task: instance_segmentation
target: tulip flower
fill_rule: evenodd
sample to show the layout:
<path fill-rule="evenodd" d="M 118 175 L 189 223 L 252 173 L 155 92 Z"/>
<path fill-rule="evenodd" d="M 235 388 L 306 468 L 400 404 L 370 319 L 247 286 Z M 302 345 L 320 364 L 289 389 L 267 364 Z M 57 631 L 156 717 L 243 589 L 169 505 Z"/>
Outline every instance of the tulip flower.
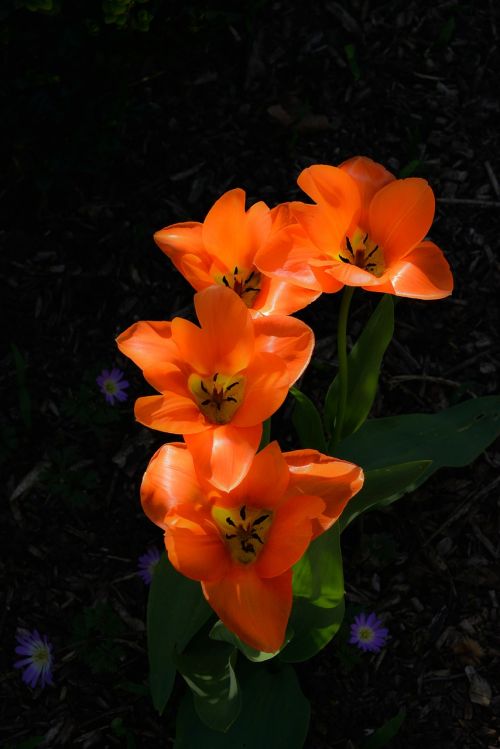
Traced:
<path fill-rule="evenodd" d="M 290 204 L 290 209 L 297 219 L 297 224 L 289 224 L 275 233 L 258 253 L 255 261 L 258 269 L 275 277 L 302 285 L 306 288 L 335 293 L 344 286 L 358 286 L 366 290 L 419 299 L 440 299 L 452 293 L 453 281 L 449 266 L 441 250 L 432 242 L 424 239 L 431 226 L 435 209 L 435 198 L 426 180 L 418 178 L 396 179 L 381 165 L 365 157 L 354 157 L 340 166 L 314 165 L 304 170 L 298 178 L 298 185 L 315 201 L 315 206 L 297 202 Z"/>
<path fill-rule="evenodd" d="M 172 443 L 162 446 L 153 457 L 145 473 L 141 488 L 141 498 L 144 511 L 151 520 L 166 531 L 165 542 L 170 561 L 179 572 L 192 579 L 201 581 L 203 592 L 208 602 L 226 626 L 254 649 L 275 653 L 283 644 L 292 604 L 292 567 L 303 555 L 311 541 L 335 522 L 351 497 L 359 491 L 363 482 L 363 472 L 358 466 L 309 450 L 282 453 L 274 441 L 255 456 L 245 477 L 227 493 L 200 477 L 194 469 L 196 458 L 184 443 Z M 225 461 L 228 457 L 218 453 L 217 461 Z"/>
<path fill-rule="evenodd" d="M 256 253 L 269 237 L 292 219 L 285 204 L 272 210 L 263 202 L 257 202 L 245 212 L 245 192 L 237 187 L 227 192 L 216 201 L 203 222 L 187 222 L 174 224 L 154 233 L 155 242 L 192 286 L 199 291 L 215 284 L 231 288 L 240 296 L 252 313 L 271 314 L 290 314 L 306 306 L 320 295 L 320 291 L 302 288 L 286 280 L 266 276 L 256 268 L 254 260 Z"/>
<path fill-rule="evenodd" d="M 314 337 L 310 328 L 302 321 L 283 315 L 263 316 L 253 319 L 246 305 L 235 292 L 223 286 L 213 286 L 195 294 L 194 303 L 201 328 L 183 318 L 176 318 L 171 322 L 137 322 L 116 339 L 120 350 L 142 368 L 146 380 L 162 394 L 138 398 L 135 405 L 136 419 L 143 424 L 161 431 L 183 435 L 195 457 L 198 470 L 222 488 L 227 489 L 238 483 L 247 470 L 260 442 L 263 422 L 283 403 L 290 387 L 302 373 L 309 362 L 314 344 Z"/>

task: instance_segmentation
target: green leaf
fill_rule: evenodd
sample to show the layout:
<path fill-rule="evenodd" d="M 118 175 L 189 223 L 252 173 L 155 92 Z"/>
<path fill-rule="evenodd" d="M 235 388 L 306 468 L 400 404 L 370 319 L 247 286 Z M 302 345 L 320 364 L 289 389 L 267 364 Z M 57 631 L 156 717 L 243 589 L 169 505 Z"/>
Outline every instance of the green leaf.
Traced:
<path fill-rule="evenodd" d="M 346 409 L 342 433 L 342 439 L 357 431 L 366 419 L 371 409 L 376 395 L 382 358 L 392 338 L 394 330 L 394 304 L 391 295 L 384 295 L 371 316 L 366 326 L 350 352 L 348 358 L 348 388 Z M 335 419 L 337 412 L 339 392 L 339 379 L 337 375 L 328 389 L 325 401 L 325 421 L 328 431 L 333 435 Z"/>
<path fill-rule="evenodd" d="M 193 700 L 190 692 L 185 696 L 178 711 L 176 736 L 174 749 L 190 749 L 201 747 L 205 749 L 302 749 L 307 733 L 310 716 L 310 706 L 300 689 L 294 670 L 289 666 L 283 666 L 278 670 L 268 670 L 267 664 L 252 664 L 242 660 L 242 667 L 238 669 L 238 676 L 243 695 L 243 705 L 239 717 L 226 733 L 213 732 L 201 722 L 194 708 Z"/>
<path fill-rule="evenodd" d="M 354 518 L 366 511 L 374 508 L 387 506 L 398 499 L 404 494 L 414 489 L 418 480 L 431 467 L 432 461 L 423 460 L 404 463 L 371 470 L 366 472 L 363 486 L 359 493 L 348 503 L 339 520 L 341 533 L 350 523 Z"/>
<path fill-rule="evenodd" d="M 293 584 L 294 602 L 289 624 L 294 632 L 294 637 L 280 655 L 280 659 L 290 662 L 306 660 L 323 648 L 336 634 L 342 622 L 344 611 L 344 586 L 339 526 L 337 522 L 333 527 L 313 541 L 304 555 L 294 567 Z"/>
<path fill-rule="evenodd" d="M 336 456 L 357 463 L 366 471 L 396 464 L 422 460 L 433 460 L 431 464 L 416 481 L 415 486 L 419 486 L 441 467 L 461 467 L 473 462 L 500 434 L 500 396 L 488 396 L 470 400 L 435 414 L 412 414 L 369 420 L 353 435 L 342 441 L 336 449 Z"/>
<path fill-rule="evenodd" d="M 177 667 L 193 694 L 195 709 L 200 719 L 211 729 L 224 732 L 234 723 L 241 709 L 241 695 L 234 670 L 237 652 L 233 645 L 208 639 L 205 629 L 191 641 L 184 653 L 177 655 L 176 660 Z"/>
<path fill-rule="evenodd" d="M 274 658 L 280 651 L 271 653 L 263 651 L 259 651 L 254 649 L 242 641 L 236 634 L 230 631 L 219 619 L 213 626 L 210 632 L 209 637 L 214 640 L 225 642 L 230 644 L 237 648 L 245 655 L 247 659 L 253 662 L 263 662 Z M 292 639 L 293 632 L 287 629 L 284 643 L 281 649 Z"/>
<path fill-rule="evenodd" d="M 303 448 L 310 448 L 318 450 L 323 453 L 327 453 L 327 447 L 321 417 L 317 409 L 311 400 L 306 395 L 296 388 L 292 387 L 289 392 L 295 399 L 295 403 L 292 415 L 292 421 Z"/>
<path fill-rule="evenodd" d="M 181 653 L 190 640 L 209 618 L 212 612 L 203 596 L 200 584 L 181 575 L 172 566 L 164 552 L 155 569 L 148 598 L 147 619 L 148 651 L 150 670 L 150 688 L 154 707 L 161 715 L 167 703 L 172 690 L 176 672 L 175 653 Z"/>
<path fill-rule="evenodd" d="M 381 749 L 387 745 L 397 734 L 406 716 L 406 709 L 401 709 L 398 714 L 389 720 L 382 726 L 378 729 L 361 744 L 361 749 Z"/>
<path fill-rule="evenodd" d="M 258 450 L 259 452 L 263 449 L 269 444 L 271 435 L 271 416 L 263 422 L 263 430 L 261 439 Z"/>

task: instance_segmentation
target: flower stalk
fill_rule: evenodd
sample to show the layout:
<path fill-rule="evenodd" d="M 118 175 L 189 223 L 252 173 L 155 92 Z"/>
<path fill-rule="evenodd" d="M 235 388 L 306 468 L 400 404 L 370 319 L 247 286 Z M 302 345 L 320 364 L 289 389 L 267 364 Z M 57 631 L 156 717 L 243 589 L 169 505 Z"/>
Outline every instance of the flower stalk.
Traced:
<path fill-rule="evenodd" d="M 347 324 L 351 300 L 354 292 L 354 287 L 349 286 L 345 286 L 343 292 L 339 314 L 337 335 L 338 361 L 339 393 L 333 438 L 333 447 L 335 448 L 341 440 L 346 407 L 348 387 L 347 337 Z"/>

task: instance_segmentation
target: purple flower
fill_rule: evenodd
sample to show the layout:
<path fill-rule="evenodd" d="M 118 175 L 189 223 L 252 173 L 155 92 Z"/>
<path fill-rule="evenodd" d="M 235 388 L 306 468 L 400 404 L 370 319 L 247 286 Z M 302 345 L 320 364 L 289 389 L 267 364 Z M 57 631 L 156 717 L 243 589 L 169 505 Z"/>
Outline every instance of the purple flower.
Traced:
<path fill-rule="evenodd" d="M 373 612 L 367 616 L 364 612 L 355 617 L 354 622 L 351 626 L 351 636 L 348 643 L 355 645 L 363 651 L 378 652 L 385 646 L 388 636 L 388 630 L 382 626 L 381 622 L 376 616 Z"/>
<path fill-rule="evenodd" d="M 15 662 L 13 667 L 25 669 L 22 675 L 23 681 L 34 689 L 39 679 L 42 688 L 49 684 L 53 684 L 52 679 L 52 664 L 53 660 L 52 651 L 52 645 L 48 641 L 46 636 L 41 636 L 37 630 L 30 632 L 24 629 L 18 629 L 16 635 L 16 639 L 19 644 L 15 649 L 16 653 L 25 657 Z"/>
<path fill-rule="evenodd" d="M 152 548 L 138 558 L 138 573 L 142 578 L 145 584 L 149 585 L 151 583 L 154 571 L 161 557 L 160 551 L 156 548 Z"/>
<path fill-rule="evenodd" d="M 113 368 L 111 371 L 107 370 L 103 370 L 101 374 L 95 379 L 102 393 L 106 396 L 106 401 L 112 405 L 115 403 L 115 399 L 119 401 L 124 401 L 127 399 L 127 395 L 124 391 L 129 387 L 129 382 L 123 379 L 124 374 L 119 368 Z"/>

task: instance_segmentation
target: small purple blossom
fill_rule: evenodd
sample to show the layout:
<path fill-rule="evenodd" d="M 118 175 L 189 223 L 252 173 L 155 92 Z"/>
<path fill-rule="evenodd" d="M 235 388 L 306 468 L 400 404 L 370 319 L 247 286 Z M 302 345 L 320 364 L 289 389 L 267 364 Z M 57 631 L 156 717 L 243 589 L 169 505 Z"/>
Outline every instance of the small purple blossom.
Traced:
<path fill-rule="evenodd" d="M 364 612 L 355 617 L 354 622 L 351 626 L 351 636 L 348 643 L 355 645 L 363 651 L 378 652 L 385 646 L 388 636 L 388 629 L 383 627 L 381 622 L 376 616 L 373 612 L 367 616 Z"/>
<path fill-rule="evenodd" d="M 139 557 L 138 562 L 138 572 L 145 584 L 150 585 L 154 571 L 161 557 L 160 551 L 155 547 L 153 547 L 144 554 Z"/>
<path fill-rule="evenodd" d="M 127 395 L 124 391 L 129 387 L 129 382 L 123 379 L 124 374 L 119 368 L 114 368 L 110 371 L 106 369 L 95 379 L 102 393 L 105 395 L 106 400 L 109 404 L 114 405 L 115 399 L 122 402 L 127 399 Z"/>
<path fill-rule="evenodd" d="M 32 633 L 24 629 L 18 629 L 16 635 L 16 639 L 19 644 L 15 649 L 16 653 L 25 657 L 15 662 L 13 667 L 24 669 L 22 676 L 23 681 L 34 689 L 40 679 L 40 685 L 43 689 L 47 684 L 53 684 L 52 677 L 52 665 L 53 661 L 52 646 L 45 635 L 42 637 L 36 629 Z"/>

